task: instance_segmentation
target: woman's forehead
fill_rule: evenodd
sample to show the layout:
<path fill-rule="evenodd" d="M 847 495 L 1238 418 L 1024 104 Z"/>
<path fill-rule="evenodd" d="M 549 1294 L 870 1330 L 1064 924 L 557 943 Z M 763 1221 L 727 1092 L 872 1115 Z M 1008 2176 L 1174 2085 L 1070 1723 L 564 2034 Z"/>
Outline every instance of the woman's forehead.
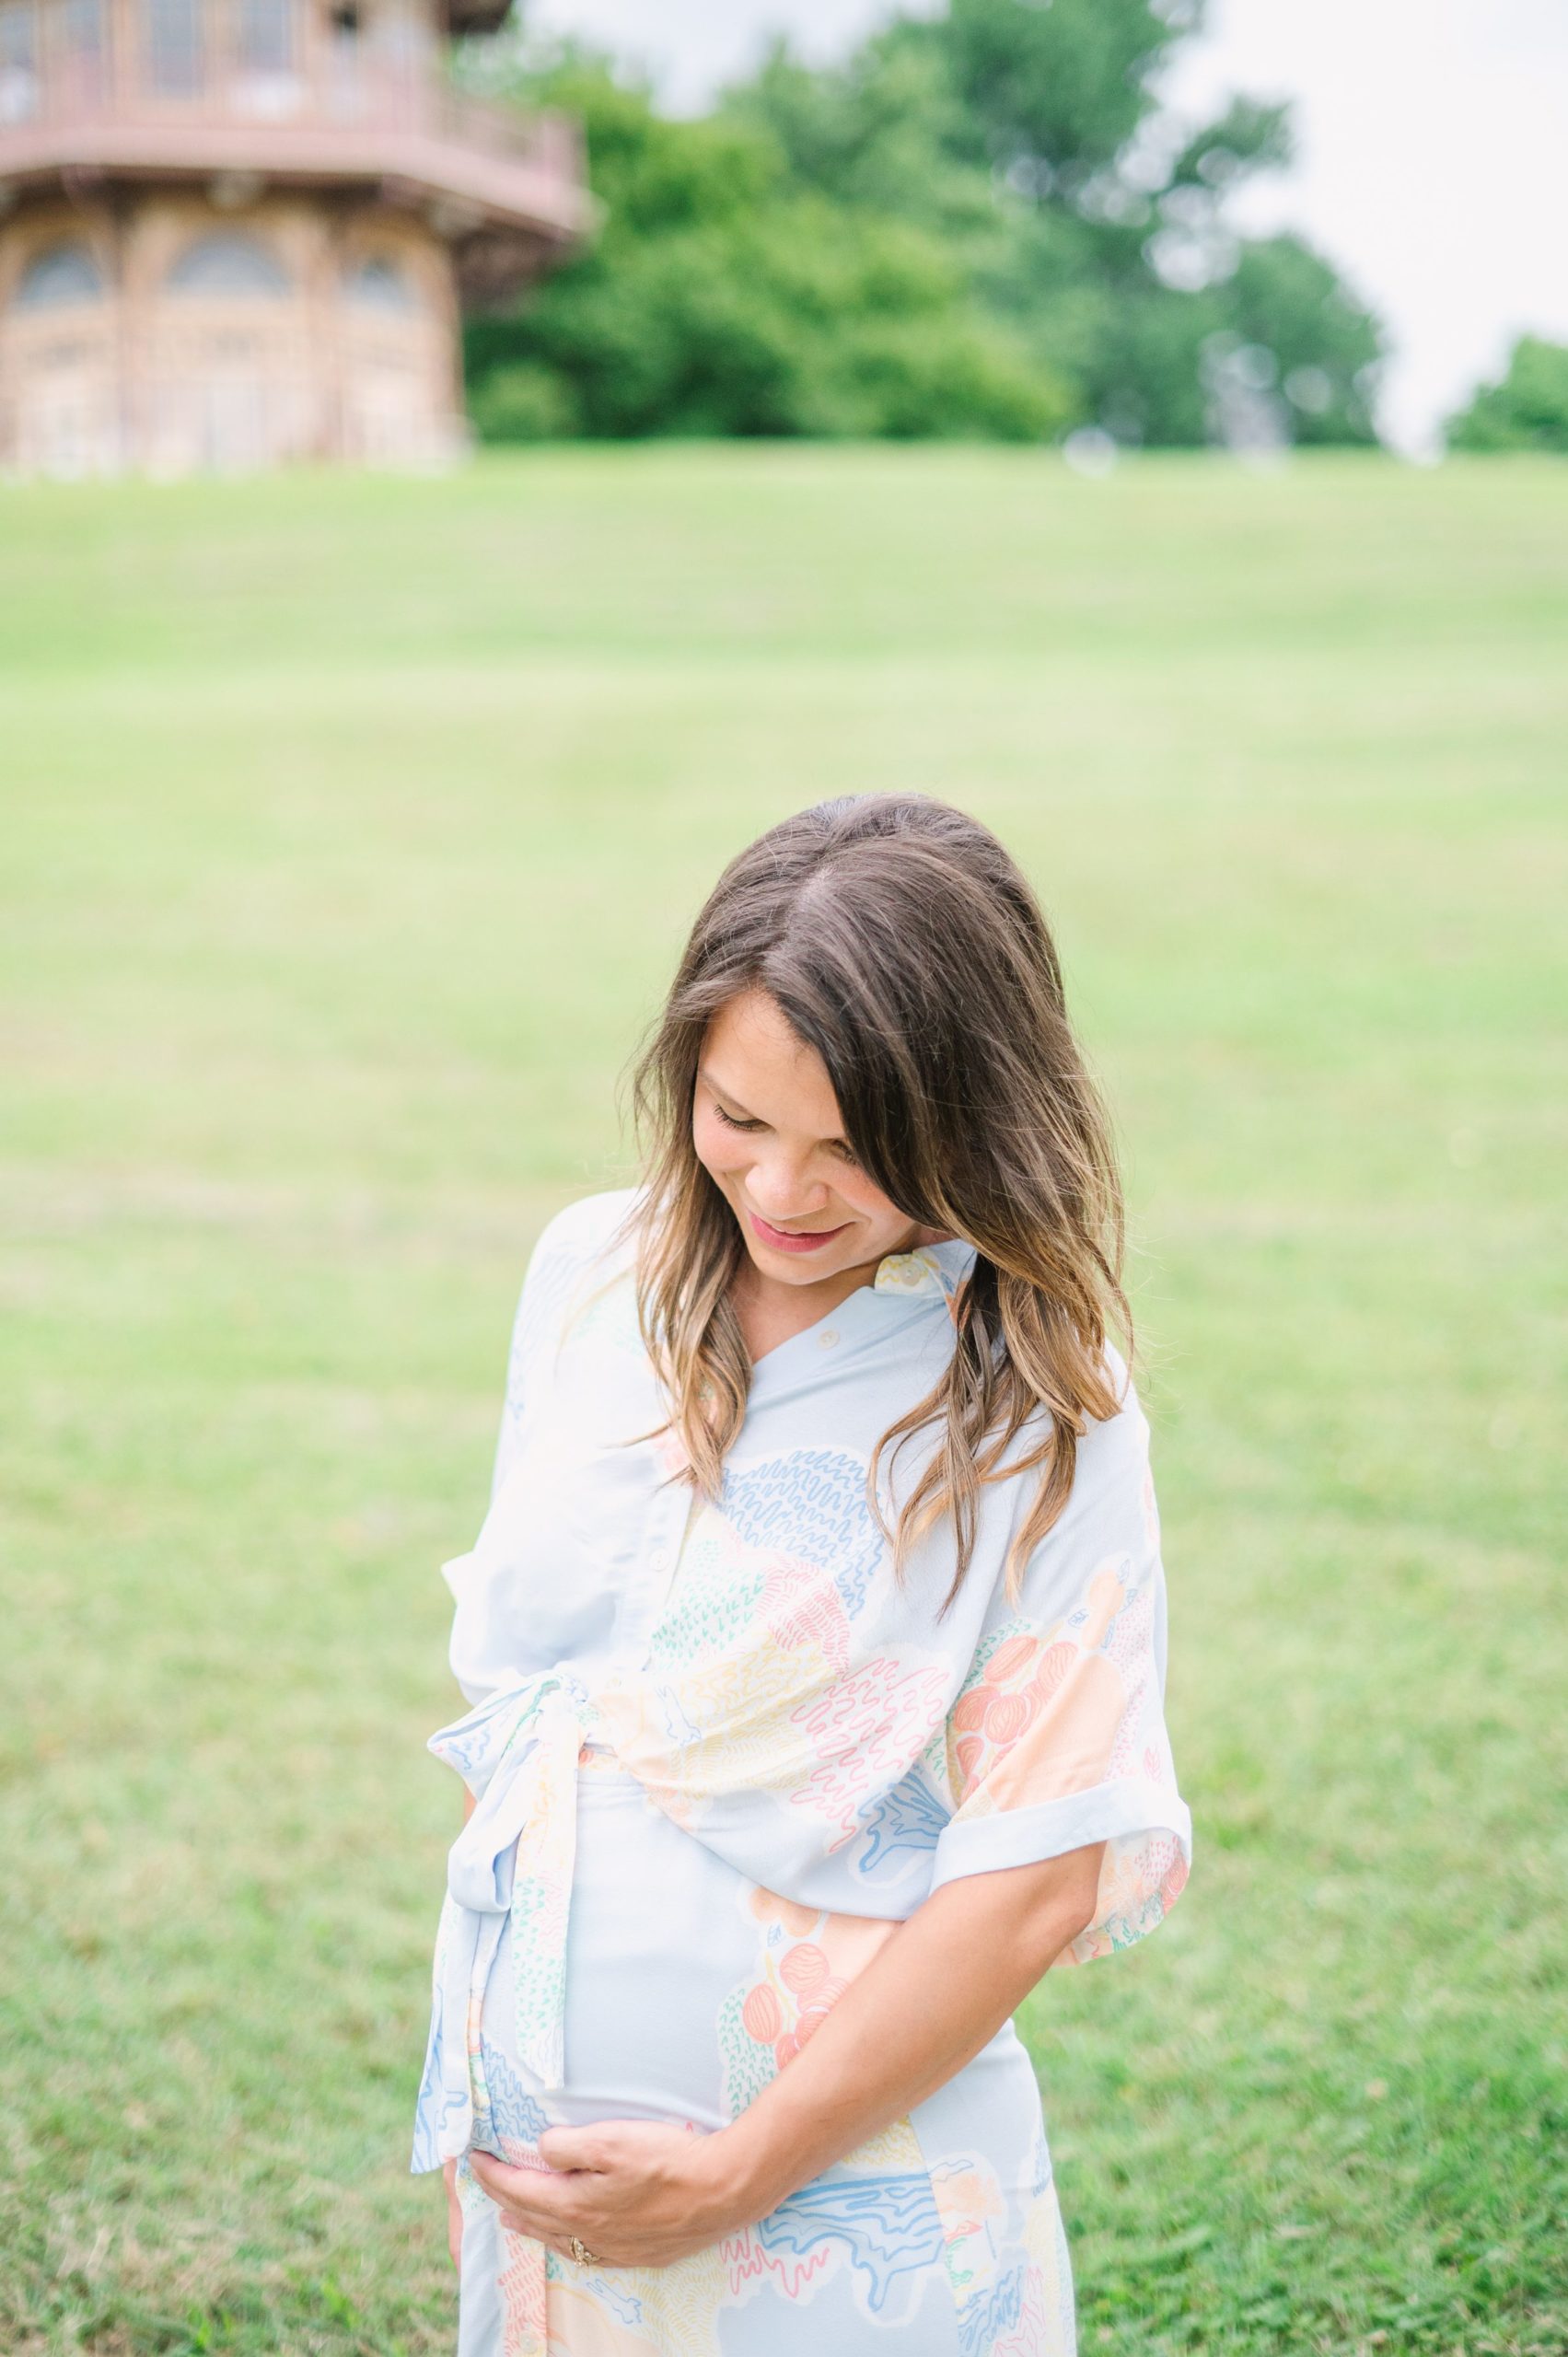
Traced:
<path fill-rule="evenodd" d="M 699 1072 L 715 1087 L 752 1113 L 797 1128 L 817 1128 L 823 1136 L 838 1135 L 842 1127 L 840 1110 L 827 1069 L 819 1054 L 793 1029 L 775 1000 L 758 988 L 732 999 L 709 1021 Z"/>

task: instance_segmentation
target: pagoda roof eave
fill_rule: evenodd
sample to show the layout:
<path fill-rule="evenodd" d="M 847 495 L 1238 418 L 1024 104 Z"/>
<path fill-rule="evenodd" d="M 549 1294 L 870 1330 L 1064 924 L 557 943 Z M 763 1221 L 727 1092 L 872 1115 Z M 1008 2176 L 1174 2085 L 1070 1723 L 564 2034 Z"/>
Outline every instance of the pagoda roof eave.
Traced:
<path fill-rule="evenodd" d="M 0 180 L 17 191 L 60 181 L 68 185 L 129 180 L 180 182 L 238 172 L 296 186 L 384 189 L 401 200 L 447 208 L 470 225 L 528 231 L 547 244 L 573 244 L 593 229 L 600 210 L 585 186 L 527 158 L 490 154 L 428 132 L 308 128 L 282 125 L 152 125 L 130 124 L 6 126 L 0 134 Z"/>

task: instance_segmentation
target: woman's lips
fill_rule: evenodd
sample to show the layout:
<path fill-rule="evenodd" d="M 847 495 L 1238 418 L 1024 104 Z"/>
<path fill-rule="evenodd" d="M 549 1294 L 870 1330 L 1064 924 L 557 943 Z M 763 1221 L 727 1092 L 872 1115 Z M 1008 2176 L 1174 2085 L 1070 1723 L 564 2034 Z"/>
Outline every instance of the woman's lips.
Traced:
<path fill-rule="evenodd" d="M 847 1229 L 848 1222 L 826 1230 L 812 1232 L 792 1233 L 776 1228 L 754 1213 L 749 1213 L 748 1216 L 755 1233 L 763 1243 L 772 1248 L 790 1253 L 807 1253 L 820 1248 Z"/>

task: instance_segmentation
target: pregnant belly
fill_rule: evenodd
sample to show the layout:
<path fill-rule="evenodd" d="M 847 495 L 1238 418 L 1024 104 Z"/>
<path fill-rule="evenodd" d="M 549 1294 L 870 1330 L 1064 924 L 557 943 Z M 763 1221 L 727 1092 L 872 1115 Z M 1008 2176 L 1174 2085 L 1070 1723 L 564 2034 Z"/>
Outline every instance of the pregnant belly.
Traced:
<path fill-rule="evenodd" d="M 567 1935 L 563 2087 L 542 2088 L 517 2055 L 512 1959 L 505 1942 L 486 1992 L 483 2013 L 484 2065 L 502 2135 L 530 2140 L 544 2123 L 582 2124 L 607 2118 L 655 2119 L 716 2131 L 744 2107 L 809 2037 L 843 1990 L 894 1929 L 892 1922 L 813 1912 L 759 1887 L 673 1822 L 607 1754 L 593 1753 L 579 1770 L 575 1859 Z"/>
<path fill-rule="evenodd" d="M 543 2088 L 520 2058 L 516 2032 L 516 1979 L 510 1942 L 505 1940 L 486 1988 L 482 2014 L 483 2070 L 503 2142 L 531 2142 L 544 2124 L 581 2124 L 606 2118 L 653 2119 L 716 2130 L 731 2117 L 735 2056 L 725 2053 L 725 2024 L 738 2019 L 764 1933 L 755 1887 L 675 1824 L 648 1799 L 641 1784 L 605 1754 L 586 1758 L 579 1772 L 575 1857 L 568 1924 L 563 2018 L 563 2086 Z M 516 1924 L 512 1936 L 526 1942 L 527 1925 Z"/>
<path fill-rule="evenodd" d="M 653 1805 L 635 1778 L 603 1759 L 589 1759 L 579 1775 L 577 1847 L 569 1926 L 564 2020 L 563 2115 L 579 2121 L 606 2117 L 660 2119 L 713 2130 L 726 2121 L 722 2021 L 753 1961 L 760 1935 L 752 1885 Z"/>

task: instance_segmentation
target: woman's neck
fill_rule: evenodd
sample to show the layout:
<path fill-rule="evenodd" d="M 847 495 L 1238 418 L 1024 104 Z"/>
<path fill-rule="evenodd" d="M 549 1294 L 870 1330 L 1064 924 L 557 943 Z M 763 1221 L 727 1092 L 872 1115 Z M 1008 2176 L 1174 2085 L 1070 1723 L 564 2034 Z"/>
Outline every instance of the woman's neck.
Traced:
<path fill-rule="evenodd" d="M 823 1319 L 854 1294 L 873 1283 L 886 1253 L 873 1260 L 852 1266 L 818 1281 L 790 1283 L 765 1275 L 748 1256 L 731 1283 L 730 1296 L 752 1363 Z M 891 1252 L 912 1251 L 930 1243 L 950 1240 L 943 1231 L 912 1225 L 907 1238 L 890 1248 Z"/>
<path fill-rule="evenodd" d="M 793 1284 L 764 1277 L 749 1260 L 737 1273 L 729 1294 L 752 1362 L 819 1322 L 857 1291 L 874 1282 L 880 1260 L 852 1267 L 819 1281 Z"/>

